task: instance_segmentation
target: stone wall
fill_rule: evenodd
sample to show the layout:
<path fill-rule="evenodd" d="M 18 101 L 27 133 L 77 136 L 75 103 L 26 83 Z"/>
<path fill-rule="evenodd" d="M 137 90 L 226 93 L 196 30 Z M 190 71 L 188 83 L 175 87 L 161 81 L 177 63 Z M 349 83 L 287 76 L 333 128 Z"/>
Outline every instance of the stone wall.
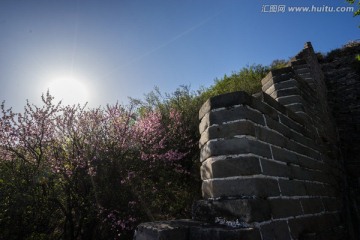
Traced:
<path fill-rule="evenodd" d="M 360 55 L 360 41 L 347 44 L 342 48 L 334 51 L 325 58 L 321 60 L 321 64 L 325 77 L 325 81 L 328 91 L 328 101 L 333 115 L 335 119 L 339 135 L 341 154 L 344 161 L 345 172 L 347 177 L 348 187 L 347 191 L 348 193 L 347 207 L 349 208 L 349 222 L 353 224 L 353 239 L 360 236 L 360 61 L 356 59 L 356 55 Z"/>
<path fill-rule="evenodd" d="M 163 239 L 196 240 L 241 239 L 252 240 L 283 239 L 355 239 L 356 233 L 348 234 L 348 222 L 346 206 L 349 202 L 343 159 L 340 146 L 343 139 L 344 129 L 352 129 L 342 124 L 339 133 L 332 116 L 334 103 L 327 101 L 333 92 L 327 93 L 326 81 L 332 79 L 331 84 L 338 86 L 349 86 L 341 81 L 336 81 L 338 74 L 328 70 L 324 72 L 321 65 L 310 43 L 306 43 L 302 51 L 289 61 L 288 67 L 271 71 L 262 81 L 264 91 L 252 97 L 244 92 L 229 93 L 211 98 L 203 105 L 199 112 L 201 138 L 199 142 L 201 154 L 201 170 L 203 200 L 194 203 L 192 220 L 173 221 L 141 224 L 138 228 L 135 240 Z M 352 96 L 358 96 L 356 88 L 349 87 Z M 350 105 L 349 111 L 357 111 L 358 106 Z M 350 146 L 358 150 L 359 144 Z M 358 120 L 348 120 L 348 123 L 358 122 Z"/>

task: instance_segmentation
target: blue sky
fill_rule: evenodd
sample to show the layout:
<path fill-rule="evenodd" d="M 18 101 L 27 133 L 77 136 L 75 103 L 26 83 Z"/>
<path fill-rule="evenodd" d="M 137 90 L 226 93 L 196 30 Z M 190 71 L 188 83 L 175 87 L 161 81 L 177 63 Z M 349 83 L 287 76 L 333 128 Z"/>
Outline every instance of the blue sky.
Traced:
<path fill-rule="evenodd" d="M 172 92 L 180 85 L 190 85 L 194 91 L 201 86 L 210 86 L 214 80 L 250 64 L 269 64 L 275 59 L 287 59 L 301 50 L 305 42 L 311 41 L 316 51 L 327 52 L 348 42 L 360 38 L 360 17 L 353 17 L 351 12 L 289 12 L 288 7 L 297 6 L 303 7 L 350 6 L 343 0 L 310 0 L 304 1 L 290 0 L 259 0 L 251 1 L 229 0 L 106 0 L 99 1 L 86 0 L 0 0 L 0 100 L 20 111 L 28 98 L 31 102 L 38 103 L 42 92 L 49 88 L 58 99 L 63 98 L 65 103 L 76 101 L 88 101 L 90 106 L 98 106 L 116 102 L 127 103 L 127 97 L 141 98 L 156 86 L 163 92 Z M 286 6 L 285 12 L 269 12 L 270 6 Z"/>

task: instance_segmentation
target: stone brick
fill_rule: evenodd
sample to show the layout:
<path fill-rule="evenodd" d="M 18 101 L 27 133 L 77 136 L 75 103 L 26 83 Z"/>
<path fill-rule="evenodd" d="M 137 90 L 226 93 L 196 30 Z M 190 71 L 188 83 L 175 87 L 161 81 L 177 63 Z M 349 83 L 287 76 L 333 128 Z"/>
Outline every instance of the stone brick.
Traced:
<path fill-rule="evenodd" d="M 293 152 L 291 152 L 283 148 L 275 147 L 273 146 L 271 147 L 272 151 L 274 160 L 276 160 L 288 163 L 297 164 L 304 167 L 314 169 L 322 170 L 324 169 L 324 165 L 323 163 L 313 159 L 299 155 Z"/>
<path fill-rule="evenodd" d="M 256 138 L 262 141 L 278 146 L 283 147 L 287 145 L 289 140 L 285 138 L 285 137 L 278 133 L 273 131 L 271 131 L 263 127 L 256 126 L 255 128 L 255 132 Z"/>
<path fill-rule="evenodd" d="M 246 240 L 261 240 L 261 237 L 259 229 L 253 228 L 233 228 L 221 226 L 210 226 L 212 225 L 206 226 L 207 225 L 199 227 L 199 226 L 192 227 L 190 231 L 190 240 Z"/>
<path fill-rule="evenodd" d="M 263 79 L 262 80 L 262 85 L 265 85 L 268 81 L 272 81 L 273 84 L 291 79 L 294 75 L 293 69 L 290 67 L 286 67 L 279 69 L 275 69 L 271 70 L 267 76 Z"/>
<path fill-rule="evenodd" d="M 324 210 L 323 204 L 321 198 L 309 198 L 305 199 L 301 199 L 301 203 L 304 211 L 304 214 L 311 214 L 323 212 Z"/>
<path fill-rule="evenodd" d="M 237 120 L 244 119 L 250 120 L 256 123 L 263 125 L 265 124 L 264 121 L 263 115 L 259 112 L 252 109 L 248 107 L 242 106 L 237 106 L 232 108 L 224 109 L 217 111 L 211 111 L 210 114 L 209 120 L 211 124 L 211 125 L 216 124 L 222 124 L 225 122 L 233 121 Z"/>
<path fill-rule="evenodd" d="M 307 194 L 304 182 L 293 180 L 287 180 L 279 179 L 279 184 L 282 196 L 303 196 L 307 195 Z"/>
<path fill-rule="evenodd" d="M 199 119 L 202 119 L 206 113 L 210 112 L 210 110 L 221 108 L 228 108 L 234 106 L 234 105 L 245 104 L 249 103 L 251 99 L 251 96 L 245 92 L 240 91 L 238 92 L 234 92 L 215 96 L 207 100 L 202 106 L 199 111 Z"/>
<path fill-rule="evenodd" d="M 302 134 L 303 135 L 307 136 L 308 133 L 307 132 L 305 128 L 298 123 L 297 123 L 289 118 L 283 115 L 279 115 L 280 121 L 283 124 L 287 126 L 291 129 L 297 132 Z"/>
<path fill-rule="evenodd" d="M 303 214 L 302 209 L 300 203 L 300 201 L 296 199 L 271 199 L 270 202 L 271 210 L 273 219 L 284 218 L 289 217 L 302 215 Z"/>
<path fill-rule="evenodd" d="M 310 236 L 314 236 L 315 237 L 310 239 L 324 239 L 319 237 L 325 232 L 328 231 L 332 228 L 340 225 L 341 221 L 339 219 L 337 214 L 323 214 L 321 215 L 306 215 L 305 217 L 290 219 L 288 221 L 290 229 L 291 234 L 293 239 L 309 239 Z M 329 238 L 332 239 L 339 239 L 337 238 Z"/>
<path fill-rule="evenodd" d="M 291 110 L 292 111 L 296 113 L 297 112 L 305 112 L 305 108 L 303 104 L 299 103 L 294 103 L 296 104 L 283 105 L 285 106 Z M 280 103 L 282 102 L 280 101 L 279 101 Z"/>
<path fill-rule="evenodd" d="M 190 226 L 198 226 L 202 223 L 196 221 L 190 220 L 174 220 L 172 221 L 150 222 L 140 224 L 135 231 L 134 240 L 189 240 L 190 234 Z"/>
<path fill-rule="evenodd" d="M 290 139 L 291 135 L 291 131 L 290 128 L 278 122 L 278 119 L 273 120 L 275 119 L 268 117 L 270 116 L 265 116 L 267 125 L 269 128 L 280 133 L 286 137 Z"/>
<path fill-rule="evenodd" d="M 277 147 L 272 146 L 271 148 L 274 160 L 276 160 L 288 163 L 298 164 L 299 162 L 299 156 L 296 154 L 285 149 Z"/>
<path fill-rule="evenodd" d="M 261 229 L 262 240 L 289 240 L 291 239 L 289 229 L 286 221 L 275 221 L 268 224 L 262 225 L 260 231 Z"/>
<path fill-rule="evenodd" d="M 300 95 L 300 91 L 297 87 L 293 87 L 293 88 L 278 90 L 274 91 L 270 96 L 274 98 L 275 99 L 277 99 L 279 97 L 295 95 Z"/>
<path fill-rule="evenodd" d="M 286 114 L 287 108 L 282 105 L 279 103 L 273 98 L 269 95 L 265 93 L 264 92 L 261 96 L 261 100 L 268 105 L 275 109 L 281 113 Z M 271 116 L 270 114 L 269 116 Z"/>
<path fill-rule="evenodd" d="M 233 179 L 231 178 L 229 179 L 215 179 L 211 180 L 203 181 L 202 186 L 203 197 L 206 199 L 208 198 L 231 197 L 253 196 L 260 197 L 279 196 L 279 189 L 277 180 L 265 178 L 237 178 Z"/>
<path fill-rule="evenodd" d="M 304 182 L 304 185 L 306 189 L 307 195 L 312 196 L 327 196 L 327 192 L 323 184 L 322 183 L 308 182 Z"/>
<path fill-rule="evenodd" d="M 211 126 L 210 119 L 210 112 L 208 113 L 206 113 L 201 120 L 199 126 L 199 133 L 202 134 L 207 128 Z"/>
<path fill-rule="evenodd" d="M 326 198 L 322 198 L 323 206 L 324 204 L 325 211 L 330 211 L 330 212 L 339 210 L 343 207 L 342 206 L 340 199 L 336 198 L 328 198 L 324 197 Z"/>
<path fill-rule="evenodd" d="M 216 125 L 208 127 L 201 135 L 200 141 L 200 145 L 204 144 L 208 141 L 212 139 L 223 138 L 230 138 L 235 136 L 236 135 L 248 135 L 255 136 L 255 127 L 253 123 L 249 121 L 239 121 L 237 122 L 233 122 L 226 124 L 220 125 Z"/>
<path fill-rule="evenodd" d="M 298 87 L 298 82 L 294 79 L 290 79 L 288 80 L 274 84 L 265 90 L 265 92 L 269 95 L 271 95 L 271 93 L 278 90 L 290 88 L 294 87 Z M 264 89 L 263 90 L 264 92 Z"/>
<path fill-rule="evenodd" d="M 200 169 L 201 173 L 201 179 L 222 178 L 236 176 L 243 176 L 250 175 L 261 174 L 261 169 L 259 159 L 258 157 L 244 156 L 245 157 L 228 158 L 221 160 L 215 160 L 210 158 L 204 161 Z"/>
<path fill-rule="evenodd" d="M 252 98 L 252 100 L 250 104 L 251 107 L 270 117 L 274 119 L 278 119 L 278 113 L 276 108 L 274 108 L 268 104 L 267 104 L 263 101 L 260 100 L 266 98 L 272 98 L 266 94 L 262 92 L 261 91 L 259 98 Z"/>
<path fill-rule="evenodd" d="M 295 103 L 299 103 L 303 105 L 304 105 L 304 100 L 301 96 L 297 95 L 293 95 L 295 96 L 286 96 L 280 97 L 276 100 L 283 105 L 286 105 Z"/>
<path fill-rule="evenodd" d="M 285 164 L 281 164 L 276 162 L 267 160 L 265 159 L 261 159 L 261 165 L 263 170 L 263 174 L 265 175 L 283 177 L 290 177 L 290 170 L 289 166 Z"/>
<path fill-rule="evenodd" d="M 216 141 L 210 141 L 205 144 L 201 149 L 200 156 L 200 160 L 203 161 L 210 157 L 217 156 L 227 155 L 240 154 L 252 153 L 257 155 L 266 157 L 271 158 L 270 146 L 266 144 L 247 138 L 243 137 L 239 138 L 228 139 Z"/>
<path fill-rule="evenodd" d="M 195 202 L 193 206 L 193 211 L 192 215 L 194 219 L 205 222 L 213 223 L 215 222 L 215 218 L 219 217 L 234 221 L 238 220 L 239 221 L 248 223 L 255 222 L 259 222 L 266 221 L 271 219 L 271 213 L 269 203 L 266 199 L 221 199 L 219 200 L 213 200 L 211 201 L 203 200 Z"/>
<path fill-rule="evenodd" d="M 308 156 L 310 158 L 320 161 L 321 159 L 321 154 L 308 147 L 303 146 L 293 141 L 287 141 L 285 146 L 284 147 L 290 150 L 301 154 L 302 155 Z"/>

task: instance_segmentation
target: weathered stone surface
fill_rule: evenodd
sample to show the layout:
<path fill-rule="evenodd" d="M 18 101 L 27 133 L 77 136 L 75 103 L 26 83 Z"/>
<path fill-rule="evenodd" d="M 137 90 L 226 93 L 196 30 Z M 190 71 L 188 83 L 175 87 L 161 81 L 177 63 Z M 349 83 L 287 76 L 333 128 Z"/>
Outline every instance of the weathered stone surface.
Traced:
<path fill-rule="evenodd" d="M 295 95 L 300 95 L 300 91 L 297 87 L 293 87 L 293 88 L 278 90 L 273 92 L 270 96 L 274 98 L 275 99 L 277 99 L 279 97 Z"/>
<path fill-rule="evenodd" d="M 283 67 L 285 68 L 271 70 L 267 76 L 263 79 L 262 80 L 262 85 L 265 85 L 268 81 L 272 81 L 272 83 L 276 83 L 284 81 L 291 79 L 294 75 L 294 72 L 292 68 L 290 67 Z"/>
<path fill-rule="evenodd" d="M 275 91 L 283 89 L 291 88 L 296 87 L 298 87 L 298 82 L 294 79 L 290 79 L 279 83 L 277 83 L 272 85 L 268 88 L 266 89 L 265 90 L 263 86 L 263 90 L 266 94 L 270 95 Z"/>
<path fill-rule="evenodd" d="M 248 107 L 242 106 L 236 106 L 236 107 L 224 109 L 221 109 L 217 111 L 212 111 L 205 114 L 201 120 L 199 127 L 199 130 L 200 134 L 204 132 L 207 128 L 213 125 L 219 125 L 233 121 L 244 120 L 250 120 L 258 124 L 264 125 L 264 119 L 262 114 Z"/>
<path fill-rule="evenodd" d="M 205 160 L 210 157 L 219 156 L 224 156 L 238 154 L 243 154 L 252 153 L 257 155 L 266 157 L 271 158 L 270 146 L 261 142 L 251 139 L 245 137 L 241 137 L 243 138 L 238 138 L 228 139 L 216 141 L 210 141 L 205 144 L 201 149 L 200 156 L 200 160 L 201 162 Z"/>
<path fill-rule="evenodd" d="M 305 199 L 301 199 L 301 204 L 303 208 L 304 214 L 310 214 L 319 213 L 324 211 L 324 207 L 321 198 L 309 198 Z"/>
<path fill-rule="evenodd" d="M 289 240 L 291 239 L 289 229 L 286 221 L 275 221 L 268 224 L 263 225 L 261 226 L 261 230 L 262 240 Z"/>
<path fill-rule="evenodd" d="M 267 97 L 271 98 L 268 95 L 262 92 L 260 92 L 258 97 L 256 98 L 252 98 L 252 100 L 250 104 L 250 107 L 259 111 L 265 115 L 266 115 L 274 119 L 277 119 L 278 114 L 278 110 L 277 109 L 272 107 L 263 101 L 261 100 Z M 275 102 L 276 104 L 276 101 Z"/>
<path fill-rule="evenodd" d="M 279 179 L 279 184 L 282 196 L 303 196 L 307 195 L 306 189 L 305 187 L 305 183 L 301 181 L 291 180 L 287 180 Z"/>
<path fill-rule="evenodd" d="M 333 234 L 335 235 L 329 235 L 325 233 L 333 231 L 331 230 L 341 225 L 341 221 L 339 218 L 338 214 L 323 214 L 321 215 L 306 215 L 305 217 L 290 219 L 288 221 L 290 229 L 291 234 L 293 239 L 323 239 L 325 238 L 321 238 L 324 236 L 330 237 L 325 239 L 335 239 L 338 240 L 343 239 L 343 234 L 339 239 L 339 235 Z"/>
<path fill-rule="evenodd" d="M 337 198 L 328 198 L 324 197 L 326 198 L 322 198 L 323 206 L 324 204 L 325 211 L 329 211 L 330 212 L 335 211 L 342 208 L 341 200 Z"/>
<path fill-rule="evenodd" d="M 203 163 L 200 169 L 202 179 L 220 178 L 236 176 L 241 176 L 261 174 L 261 169 L 259 159 L 258 157 L 244 156 L 245 157 L 228 158 L 221 160 L 216 160 L 209 158 Z"/>
<path fill-rule="evenodd" d="M 230 197 L 253 196 L 262 197 L 277 196 L 280 194 L 277 180 L 266 178 L 240 178 L 234 179 L 230 178 L 228 179 L 219 179 L 207 180 L 203 182 L 202 187 L 203 196 L 205 199 L 209 198 Z"/>
<path fill-rule="evenodd" d="M 237 107 L 227 109 L 223 109 L 218 111 L 214 111 L 210 112 L 210 122 L 213 124 L 223 124 L 224 122 L 235 121 L 241 119 L 247 119 L 259 124 L 264 125 L 264 120 L 262 114 L 248 107 L 242 106 L 235 106 Z"/>
<path fill-rule="evenodd" d="M 306 191 L 307 194 L 305 195 L 312 196 L 329 196 L 330 194 L 327 189 L 331 186 L 326 186 L 325 188 L 324 184 L 315 182 L 304 182 L 304 184 Z"/>
<path fill-rule="evenodd" d="M 216 218 L 223 218 L 234 221 L 238 220 L 239 221 L 248 223 L 255 222 L 259 222 L 266 221 L 271 219 L 271 212 L 270 208 L 269 201 L 262 199 L 221 199 L 219 200 L 205 200 L 197 201 L 193 206 L 193 218 L 199 221 L 214 223 Z"/>
<path fill-rule="evenodd" d="M 274 159 L 280 161 L 293 164 L 296 164 L 306 168 L 322 170 L 324 169 L 324 164 L 321 162 L 311 158 L 300 155 L 286 149 L 272 146 L 271 148 Z"/>
<path fill-rule="evenodd" d="M 265 159 L 261 159 L 261 165 L 263 170 L 263 174 L 265 175 L 283 177 L 290 177 L 290 167 L 286 164 L 282 164 L 272 161 L 267 160 Z"/>
<path fill-rule="evenodd" d="M 255 129 L 255 134 L 256 138 L 267 143 L 278 146 L 283 147 L 289 144 L 288 142 L 289 140 L 287 139 L 282 135 L 278 133 L 262 127 L 257 126 Z"/>
<path fill-rule="evenodd" d="M 235 92 L 219 95 L 211 98 L 206 101 L 200 109 L 199 112 L 199 119 L 202 119 L 204 115 L 214 109 L 223 108 L 228 108 L 234 106 L 234 105 L 245 104 L 250 102 L 251 96 L 245 92 L 239 91 L 240 92 Z"/>
<path fill-rule="evenodd" d="M 192 227 L 190 233 L 190 239 L 193 240 L 228 240 L 261 240 L 261 236 L 259 230 L 255 228 L 249 228 L 237 229 L 226 227 L 218 226 L 216 227 Z"/>
<path fill-rule="evenodd" d="M 294 131 L 300 133 L 305 136 L 309 136 L 309 134 L 311 135 L 305 128 L 298 123 L 297 123 L 291 119 L 286 116 L 282 115 L 279 115 L 281 123 L 287 126 Z"/>
<path fill-rule="evenodd" d="M 244 120 L 245 121 L 232 122 L 227 124 L 219 125 L 215 125 L 208 128 L 201 134 L 200 142 L 200 146 L 204 145 L 204 144 L 210 140 L 220 138 L 231 138 L 237 135 L 246 135 L 255 136 L 255 128 L 254 123 Z"/>
<path fill-rule="evenodd" d="M 291 96 L 287 96 L 279 97 L 277 100 L 279 103 L 285 106 L 291 104 L 296 103 L 300 103 L 298 104 L 304 105 L 304 101 L 302 97 L 298 95 L 295 95 Z"/>
<path fill-rule="evenodd" d="M 302 215 L 303 213 L 300 202 L 298 199 L 272 199 L 268 201 L 270 201 L 271 211 L 273 219 L 283 218 Z"/>
<path fill-rule="evenodd" d="M 137 228 L 134 235 L 134 240 L 190 240 L 190 226 L 201 226 L 201 223 L 196 221 L 190 220 L 174 220 L 172 221 L 150 222 L 140 224 Z"/>

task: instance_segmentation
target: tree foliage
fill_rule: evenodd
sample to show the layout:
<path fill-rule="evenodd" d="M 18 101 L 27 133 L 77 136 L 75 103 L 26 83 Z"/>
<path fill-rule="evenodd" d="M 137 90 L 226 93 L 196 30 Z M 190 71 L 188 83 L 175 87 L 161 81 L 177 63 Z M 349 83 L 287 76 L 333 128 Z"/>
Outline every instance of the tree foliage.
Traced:
<path fill-rule="evenodd" d="M 357 6 L 357 8 L 354 13 L 354 16 L 356 16 L 360 15 L 360 0 L 356 1 L 357 0 L 345 0 L 349 3 L 352 4 L 356 4 Z M 357 5 L 356 3 L 357 1 Z"/>
<path fill-rule="evenodd" d="M 192 180 L 189 171 L 192 163 L 186 160 L 195 143 L 187 134 L 187 126 L 182 124 L 181 115 L 176 109 L 169 108 L 168 113 L 161 113 L 155 110 L 139 115 L 136 106 L 132 105 L 126 107 L 118 105 L 108 106 L 104 109 L 88 109 L 78 106 L 53 105 L 51 96 L 47 94 L 43 99 L 44 106 L 40 107 L 28 103 L 23 114 L 13 112 L 2 105 L 2 116 L 0 120 L 0 189 L 2 196 L 0 200 L 0 239 L 130 239 L 135 226 L 143 221 L 187 216 L 190 209 L 188 202 L 193 202 L 188 190 L 188 183 Z"/>
<path fill-rule="evenodd" d="M 233 72 L 230 76 L 224 75 L 223 79 L 215 79 L 215 84 L 208 89 L 203 93 L 209 96 L 209 97 L 230 92 L 239 91 L 245 91 L 251 94 L 261 91 L 261 79 L 269 72 L 269 68 L 262 65 L 253 65 L 246 67 L 242 68 L 239 72 Z"/>
<path fill-rule="evenodd" d="M 81 105 L 64 106 L 60 103 L 54 105 L 52 96 L 48 94 L 42 96 L 43 106 L 37 106 L 27 102 L 23 113 L 15 113 L 1 104 L 0 132 L 0 239 L 24 239 L 28 240 L 65 239 L 131 239 L 135 228 L 140 222 L 178 218 L 190 218 L 192 202 L 200 197 L 199 155 L 198 142 L 200 135 L 198 128 L 198 112 L 201 106 L 208 98 L 219 94 L 242 90 L 253 94 L 261 89 L 260 81 L 270 68 L 259 65 L 252 65 L 221 79 L 216 79 L 213 86 L 194 92 L 187 86 L 181 86 L 173 93 L 163 94 L 157 89 L 146 95 L 143 101 L 133 99 L 129 105 L 109 105 L 104 108 L 89 109 Z"/>

